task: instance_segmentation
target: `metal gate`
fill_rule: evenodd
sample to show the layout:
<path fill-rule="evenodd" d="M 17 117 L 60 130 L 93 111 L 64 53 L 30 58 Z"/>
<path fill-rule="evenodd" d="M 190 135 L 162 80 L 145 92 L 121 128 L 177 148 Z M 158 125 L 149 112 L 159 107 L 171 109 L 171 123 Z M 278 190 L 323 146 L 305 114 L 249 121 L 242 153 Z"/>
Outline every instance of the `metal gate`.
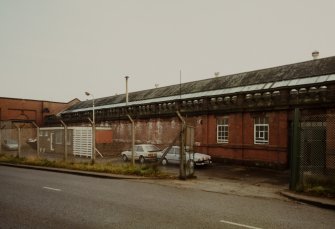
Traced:
<path fill-rule="evenodd" d="M 73 154 L 76 156 L 81 156 L 92 157 L 92 128 L 88 127 L 73 127 L 71 129 L 73 128 Z"/>
<path fill-rule="evenodd" d="M 326 171 L 326 128 L 324 122 L 301 122 L 300 139 L 300 154 L 301 162 L 300 160 L 301 171 L 306 173 L 307 172 L 312 174 L 323 175 Z"/>
<path fill-rule="evenodd" d="M 300 111 L 296 108 L 294 118 L 293 129 L 291 166 L 291 170 L 290 189 L 295 190 L 299 190 L 310 191 L 315 189 L 322 190 L 332 190 L 335 194 L 335 115 L 331 112 L 315 115 L 305 113 L 301 115 Z"/>

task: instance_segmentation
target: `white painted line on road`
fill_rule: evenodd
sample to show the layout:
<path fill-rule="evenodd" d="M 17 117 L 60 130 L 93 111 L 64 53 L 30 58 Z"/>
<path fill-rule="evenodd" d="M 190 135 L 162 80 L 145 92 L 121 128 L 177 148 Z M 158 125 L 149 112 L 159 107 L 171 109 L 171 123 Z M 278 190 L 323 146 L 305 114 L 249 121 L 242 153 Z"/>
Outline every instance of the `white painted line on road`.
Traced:
<path fill-rule="evenodd" d="M 45 187 L 42 188 L 55 191 L 61 191 L 61 189 L 58 189 L 45 186 Z"/>
<path fill-rule="evenodd" d="M 247 225 L 236 223 L 228 221 L 222 220 L 219 221 L 222 223 L 224 223 L 233 225 L 242 227 L 246 228 L 255 229 L 260 229 L 262 228 L 256 227 L 255 227 Z"/>

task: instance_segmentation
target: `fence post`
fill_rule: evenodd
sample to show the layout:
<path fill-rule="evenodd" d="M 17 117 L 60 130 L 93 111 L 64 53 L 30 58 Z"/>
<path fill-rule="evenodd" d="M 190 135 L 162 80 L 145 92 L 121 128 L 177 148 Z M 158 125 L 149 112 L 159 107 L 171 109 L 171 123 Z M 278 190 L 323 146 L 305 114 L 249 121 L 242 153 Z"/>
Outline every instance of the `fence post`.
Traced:
<path fill-rule="evenodd" d="M 68 129 L 66 124 L 61 120 L 60 121 L 61 123 L 64 127 L 64 160 L 66 163 L 68 154 L 67 147 L 67 139 L 68 131 L 67 131 Z"/>
<path fill-rule="evenodd" d="M 184 119 L 180 113 L 181 112 L 177 111 L 177 114 L 182 123 L 182 130 L 180 134 L 181 134 L 180 139 L 180 179 L 186 180 L 186 173 L 185 160 L 186 162 L 185 153 L 185 142 L 184 135 L 186 124 L 185 120 Z"/>
<path fill-rule="evenodd" d="M 135 127 L 134 122 L 130 115 L 128 113 L 127 116 L 131 122 L 131 126 L 132 138 L 132 148 L 131 146 L 132 152 L 132 163 L 133 167 L 135 165 L 134 154 L 135 137 Z"/>
<path fill-rule="evenodd" d="M 40 148 L 40 143 L 39 139 L 40 135 L 40 129 L 38 125 L 34 122 L 31 123 L 36 127 L 36 135 L 37 133 L 36 140 L 36 146 L 37 154 L 37 158 L 39 158 Z"/>
<path fill-rule="evenodd" d="M 2 152 L 2 128 L 3 130 L 5 126 L 6 125 L 0 127 L 0 155 Z"/>
<path fill-rule="evenodd" d="M 88 119 L 90 122 L 92 126 L 92 151 L 91 164 L 94 164 L 95 162 L 95 128 L 96 130 L 95 126 L 95 122 L 94 120 L 92 121 L 89 117 Z"/>
<path fill-rule="evenodd" d="M 294 113 L 293 128 L 293 132 L 292 136 L 293 136 L 292 144 L 291 165 L 290 164 L 291 169 L 290 190 L 292 190 L 296 191 L 299 180 L 300 170 L 300 127 L 300 112 L 299 108 L 295 108 Z"/>
<path fill-rule="evenodd" d="M 18 150 L 17 157 L 20 158 L 21 154 L 21 128 L 19 127 L 17 127 L 18 131 Z"/>

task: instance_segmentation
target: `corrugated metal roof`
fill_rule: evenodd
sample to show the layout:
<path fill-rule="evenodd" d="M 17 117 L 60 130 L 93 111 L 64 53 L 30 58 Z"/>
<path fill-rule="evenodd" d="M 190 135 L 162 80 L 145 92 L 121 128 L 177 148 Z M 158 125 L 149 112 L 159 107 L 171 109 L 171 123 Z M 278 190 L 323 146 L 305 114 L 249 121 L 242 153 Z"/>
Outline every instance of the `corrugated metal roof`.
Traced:
<path fill-rule="evenodd" d="M 218 77 L 197 81 L 163 87 L 129 93 L 129 101 L 128 105 L 143 104 L 173 100 L 180 98 L 180 85 L 182 93 L 181 99 L 184 99 L 227 94 L 277 88 L 289 86 L 335 81 L 335 56 L 326 58 L 271 68 L 248 72 Z M 95 99 L 95 104 L 97 109 L 117 107 L 125 106 L 125 94 Z M 83 101 L 71 107 L 63 113 L 91 110 L 92 101 Z"/>

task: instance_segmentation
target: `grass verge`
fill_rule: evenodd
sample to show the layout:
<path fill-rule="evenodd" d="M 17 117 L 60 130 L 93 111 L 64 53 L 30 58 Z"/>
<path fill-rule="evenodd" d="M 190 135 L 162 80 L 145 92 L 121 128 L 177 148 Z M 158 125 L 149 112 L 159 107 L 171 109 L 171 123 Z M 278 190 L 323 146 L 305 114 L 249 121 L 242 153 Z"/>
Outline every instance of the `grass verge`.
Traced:
<path fill-rule="evenodd" d="M 96 164 L 86 163 L 79 163 L 60 161 L 52 161 L 45 159 L 32 157 L 28 158 L 22 157 L 20 158 L 3 154 L 0 154 L 0 162 L 4 162 L 6 163 L 27 165 L 48 167 L 57 168 L 61 168 L 75 170 L 97 172 L 112 174 L 132 175 L 148 177 L 163 178 L 175 178 L 168 174 L 161 172 L 156 166 L 144 165 L 137 165 L 133 166 L 129 164 L 118 164 L 106 163 L 102 164 L 94 163 Z"/>
<path fill-rule="evenodd" d="M 326 197 L 335 198 L 335 178 L 330 176 L 314 175 L 305 175 L 303 183 L 304 183 L 303 188 L 303 192 L 316 196 L 321 196 Z"/>

